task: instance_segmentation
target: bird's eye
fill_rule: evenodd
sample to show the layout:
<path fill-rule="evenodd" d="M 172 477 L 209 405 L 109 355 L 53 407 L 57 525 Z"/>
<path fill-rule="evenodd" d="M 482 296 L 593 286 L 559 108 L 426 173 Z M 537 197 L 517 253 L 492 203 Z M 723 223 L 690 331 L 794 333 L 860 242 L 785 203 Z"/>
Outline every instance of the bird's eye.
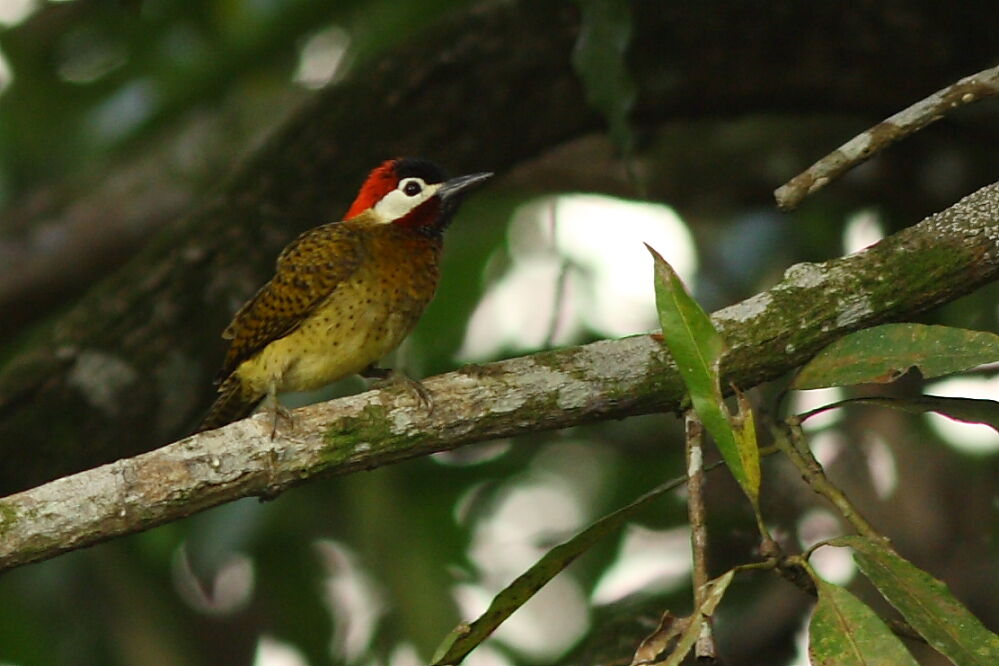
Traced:
<path fill-rule="evenodd" d="M 418 194 L 422 191 L 422 187 L 418 182 L 414 181 L 410 181 L 405 184 L 403 188 L 403 192 L 408 196 L 414 196 Z"/>

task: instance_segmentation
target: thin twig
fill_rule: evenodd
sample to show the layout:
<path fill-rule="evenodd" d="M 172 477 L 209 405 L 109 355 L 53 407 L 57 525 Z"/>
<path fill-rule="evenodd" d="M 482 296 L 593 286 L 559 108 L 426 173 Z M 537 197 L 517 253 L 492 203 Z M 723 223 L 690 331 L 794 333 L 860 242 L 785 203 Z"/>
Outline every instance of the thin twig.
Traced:
<path fill-rule="evenodd" d="M 793 418 L 788 420 L 786 430 L 774 429 L 775 442 L 778 447 L 798 469 L 804 479 L 816 493 L 826 498 L 861 535 L 884 543 L 887 539 L 872 526 L 840 489 L 829 481 L 822 467 L 809 448 L 800 427 L 800 422 Z"/>
<path fill-rule="evenodd" d="M 999 94 L 999 65 L 966 77 L 893 115 L 850 140 L 777 189 L 774 194 L 779 208 L 786 211 L 795 209 L 804 198 L 822 188 L 849 170 L 896 142 L 938 120 L 959 107 Z"/>
<path fill-rule="evenodd" d="M 691 529 L 691 543 L 693 568 L 692 573 L 695 610 L 701 608 L 705 597 L 706 585 L 709 580 L 707 560 L 708 538 L 703 491 L 705 480 L 705 474 L 703 460 L 703 425 L 692 410 L 688 410 L 685 415 L 688 515 Z M 695 655 L 697 659 L 715 660 L 718 656 L 711 629 L 711 620 L 707 617 L 695 647 Z"/>

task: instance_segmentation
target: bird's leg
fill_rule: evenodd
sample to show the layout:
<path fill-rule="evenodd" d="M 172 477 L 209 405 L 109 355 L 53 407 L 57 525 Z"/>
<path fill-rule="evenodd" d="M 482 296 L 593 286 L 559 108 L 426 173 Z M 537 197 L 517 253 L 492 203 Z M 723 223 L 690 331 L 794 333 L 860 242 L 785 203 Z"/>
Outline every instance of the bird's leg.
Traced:
<path fill-rule="evenodd" d="M 434 405 L 433 397 L 422 383 L 409 377 L 400 371 L 386 368 L 378 368 L 372 363 L 359 373 L 361 377 L 378 380 L 373 385 L 378 388 L 386 388 L 402 383 L 413 394 L 417 401 L 427 408 L 428 413 L 433 411 Z"/>
<path fill-rule="evenodd" d="M 268 392 L 264 399 L 263 406 L 265 410 L 271 412 L 272 418 L 272 423 L 271 440 L 275 439 L 279 419 L 288 423 L 290 429 L 294 430 L 294 419 L 290 411 L 279 403 L 277 396 L 276 384 L 272 383 L 269 387 Z"/>

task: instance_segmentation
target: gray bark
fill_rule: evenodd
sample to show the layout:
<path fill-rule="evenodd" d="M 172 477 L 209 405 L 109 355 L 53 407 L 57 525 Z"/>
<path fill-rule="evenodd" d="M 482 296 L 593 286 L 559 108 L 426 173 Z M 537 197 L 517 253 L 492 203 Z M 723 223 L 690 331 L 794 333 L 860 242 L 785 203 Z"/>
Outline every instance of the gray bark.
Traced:
<path fill-rule="evenodd" d="M 361 394 L 296 410 L 293 429 L 279 428 L 277 438 L 271 439 L 271 415 L 264 414 L 195 436 L 142 455 L 76 474 L 0 500 L 0 569 L 13 567 L 160 524 L 248 495 L 271 497 L 314 476 L 348 473 L 485 440 L 639 414 L 680 409 L 685 392 L 675 366 L 661 344 L 647 334 L 469 367 L 424 381 L 436 400 L 431 413 L 403 387 Z M 957 297 L 999 277 L 999 183 L 970 195 L 950 208 L 859 253 L 820 264 L 795 264 L 775 287 L 712 316 L 731 349 L 723 361 L 723 384 L 747 388 L 789 372 L 843 333 L 914 314 Z"/>
<path fill-rule="evenodd" d="M 364 172 L 387 156 L 414 154 L 431 157 L 456 172 L 487 170 L 502 172 L 570 139 L 601 128 L 601 121 L 590 109 L 569 61 L 578 27 L 574 3 L 525 0 L 468 11 L 356 73 L 352 79 L 317 96 L 229 179 L 136 255 L 130 263 L 94 288 L 44 334 L 37 335 L 0 375 L 0 494 L 165 444 L 185 432 L 212 398 L 211 381 L 224 349 L 218 335 L 239 303 L 267 278 L 279 249 L 299 231 L 342 214 Z M 641 94 L 634 113 L 637 122 L 653 124 L 672 119 L 753 111 L 858 110 L 875 114 L 890 112 L 986 64 L 996 51 L 988 27 L 997 24 L 999 8 L 983 8 L 977 14 L 950 12 L 930 2 L 873 7 L 863 1 L 826 7 L 807 3 L 772 3 L 764 13 L 757 3 L 664 3 L 634 2 L 635 32 L 630 62 Z M 800 350 L 792 330 L 774 328 L 767 334 Z M 927 304 L 940 301 L 940 285 L 922 283 L 928 292 L 917 297 Z M 744 378 L 750 384 L 772 374 L 753 362 Z M 835 308 L 854 296 L 843 293 L 840 301 L 821 300 L 806 306 Z M 886 318 L 900 314 L 860 301 L 853 310 L 864 313 L 869 305 Z M 981 276 L 965 275 L 969 285 Z"/>

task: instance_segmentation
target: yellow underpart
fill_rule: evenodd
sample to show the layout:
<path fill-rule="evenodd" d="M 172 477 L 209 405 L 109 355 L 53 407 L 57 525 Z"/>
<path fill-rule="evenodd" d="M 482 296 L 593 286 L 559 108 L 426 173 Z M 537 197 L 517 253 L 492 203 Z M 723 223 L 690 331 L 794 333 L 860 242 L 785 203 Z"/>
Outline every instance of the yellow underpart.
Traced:
<path fill-rule="evenodd" d="M 324 303 L 291 333 L 270 343 L 253 357 L 240 364 L 234 373 L 240 377 L 244 395 L 313 390 L 360 371 L 387 355 L 398 346 L 415 325 L 434 292 L 437 279 L 436 248 L 423 242 L 405 243 L 394 237 L 395 233 L 389 228 L 376 231 L 367 238 L 371 258 L 349 278 L 337 286 Z"/>

